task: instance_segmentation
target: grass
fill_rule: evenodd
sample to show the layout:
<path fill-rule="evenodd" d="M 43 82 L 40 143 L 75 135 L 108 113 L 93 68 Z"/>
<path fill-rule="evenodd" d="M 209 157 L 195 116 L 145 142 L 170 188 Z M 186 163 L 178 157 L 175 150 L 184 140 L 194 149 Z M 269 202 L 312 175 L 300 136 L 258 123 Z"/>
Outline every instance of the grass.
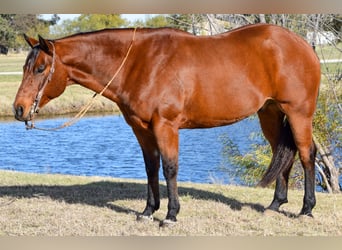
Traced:
<path fill-rule="evenodd" d="M 0 75 L 0 83 L 20 83 L 22 79 L 22 76 L 20 75 Z"/>
<path fill-rule="evenodd" d="M 11 53 L 7 55 L 1 55 L 0 58 L 1 72 L 22 72 L 22 68 L 25 62 L 25 59 L 27 55 L 23 53 L 17 54 L 11 54 Z"/>
<path fill-rule="evenodd" d="M 159 222 L 165 217 L 167 204 L 165 183 L 161 183 L 161 209 L 155 213 L 153 222 L 136 222 L 136 214 L 144 209 L 146 193 L 145 181 L 96 177 L 84 177 L 53 175 L 31 174 L 8 171 L 0 171 L 0 235 L 47 235 L 51 236 L 64 235 L 100 236 L 117 235 L 148 235 L 152 236 L 167 235 L 282 235 L 342 236 L 342 200 L 341 194 L 330 195 L 321 193 L 317 193 L 317 205 L 314 210 L 315 219 L 296 216 L 302 205 L 303 191 L 289 190 L 289 203 L 283 206 L 281 213 L 264 212 L 265 207 L 269 204 L 273 196 L 273 190 L 225 185 L 207 184 L 179 183 L 179 188 L 181 207 L 176 226 L 168 228 L 159 228 Z"/>
<path fill-rule="evenodd" d="M 316 51 L 318 55 L 320 58 L 321 59 L 329 60 L 330 59 L 342 59 L 342 53 L 341 55 L 342 48 L 342 44 L 341 42 L 337 44 L 336 47 L 329 45 L 316 46 Z"/>

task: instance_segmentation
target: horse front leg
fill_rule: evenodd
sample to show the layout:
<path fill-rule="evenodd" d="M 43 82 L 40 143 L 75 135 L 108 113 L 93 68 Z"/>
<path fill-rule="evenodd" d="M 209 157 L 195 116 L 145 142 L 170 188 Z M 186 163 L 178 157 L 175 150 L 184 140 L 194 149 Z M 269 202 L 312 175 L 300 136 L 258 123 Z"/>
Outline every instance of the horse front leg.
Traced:
<path fill-rule="evenodd" d="M 166 226 L 173 223 L 177 221 L 176 217 L 180 209 L 180 205 L 178 195 L 177 179 L 178 169 L 178 155 L 179 139 L 178 128 L 173 127 L 170 123 L 158 121 L 158 122 L 154 124 L 154 131 L 162 158 L 163 173 L 166 181 L 167 186 L 168 202 L 168 211 L 165 220 L 161 222 L 160 226 Z"/>
<path fill-rule="evenodd" d="M 137 220 L 144 220 L 153 221 L 153 213 L 159 209 L 160 205 L 159 180 L 160 157 L 160 153 L 156 143 L 156 141 L 153 135 L 146 131 L 132 128 L 137 138 L 142 150 L 144 159 L 146 172 L 148 180 L 147 189 L 147 199 L 146 206 L 143 212 L 137 216 Z"/>

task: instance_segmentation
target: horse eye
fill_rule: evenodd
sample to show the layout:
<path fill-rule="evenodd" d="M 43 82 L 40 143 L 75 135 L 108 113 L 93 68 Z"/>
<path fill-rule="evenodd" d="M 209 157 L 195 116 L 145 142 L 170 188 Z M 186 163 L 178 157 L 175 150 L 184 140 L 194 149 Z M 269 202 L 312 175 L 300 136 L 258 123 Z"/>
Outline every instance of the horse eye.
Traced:
<path fill-rule="evenodd" d="M 41 64 L 43 65 L 39 65 L 39 67 L 37 69 L 37 73 L 42 73 L 45 69 L 45 65 Z"/>

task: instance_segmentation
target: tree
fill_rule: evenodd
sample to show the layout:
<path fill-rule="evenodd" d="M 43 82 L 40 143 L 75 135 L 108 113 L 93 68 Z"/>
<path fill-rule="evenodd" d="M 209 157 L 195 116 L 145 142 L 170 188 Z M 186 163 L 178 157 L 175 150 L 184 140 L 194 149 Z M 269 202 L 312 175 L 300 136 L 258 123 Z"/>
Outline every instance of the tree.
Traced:
<path fill-rule="evenodd" d="M 316 163 L 317 169 L 321 178 L 321 185 L 330 192 L 339 192 L 341 188 L 339 182 L 339 173 L 338 168 L 342 160 L 341 154 L 342 146 L 342 109 L 341 105 L 342 101 L 342 94 L 341 83 L 342 73 L 341 63 L 337 63 L 333 64 L 326 62 L 326 59 L 337 59 L 341 57 L 342 52 L 341 47 L 336 43 L 340 40 L 334 38 L 341 37 L 341 16 L 337 15 L 316 14 L 314 15 L 308 15 L 309 24 L 313 27 L 313 33 L 316 33 L 315 36 L 319 35 L 329 41 L 329 45 L 322 45 L 315 49 L 323 62 L 321 65 L 323 77 L 322 79 L 323 85 L 321 88 L 318 105 L 314 121 L 315 133 L 315 144 L 318 150 L 318 157 Z M 335 34 L 331 38 L 329 34 Z"/>
<path fill-rule="evenodd" d="M 26 45 L 21 35 L 25 33 L 29 35 L 36 35 L 38 32 L 43 35 L 49 33 L 49 26 L 56 24 L 59 18 L 57 15 L 54 15 L 51 20 L 43 20 L 39 15 L 33 14 L 0 14 L 0 38 L 1 43 L 9 47 L 14 48 L 20 48 Z"/>
<path fill-rule="evenodd" d="M 339 99 L 342 99 L 342 93 L 341 89 L 334 90 L 335 84 L 330 83 L 330 88 L 321 88 L 319 97 L 317 110 L 314 119 L 315 136 L 314 139 L 315 144 L 318 150 L 318 156 L 316 162 L 316 166 L 321 178 L 320 177 L 321 186 L 330 192 L 337 192 L 340 190 L 338 165 L 342 160 L 341 154 L 335 152 L 341 152 L 342 148 L 342 121 L 341 110 L 338 108 L 340 103 Z M 341 80 L 335 79 L 336 83 L 341 82 Z M 331 79 L 327 81 L 333 80 Z"/>
<path fill-rule="evenodd" d="M 57 37 L 65 36 L 81 32 L 86 32 L 93 31 L 101 29 L 110 28 L 126 27 L 129 23 L 127 20 L 122 18 L 120 14 L 108 14 L 110 15 L 102 14 L 83 14 L 72 20 L 66 20 L 60 25 L 56 26 L 53 30 L 53 35 Z"/>
<path fill-rule="evenodd" d="M 158 15 L 151 18 L 147 18 L 144 24 L 140 26 L 155 28 L 160 27 L 164 27 L 171 26 L 171 25 L 168 18 L 166 16 L 162 15 Z"/>
<path fill-rule="evenodd" d="M 230 139 L 228 134 L 225 134 L 220 137 L 223 146 L 222 151 L 222 156 L 224 160 L 221 169 L 231 177 L 239 179 L 242 184 L 249 186 L 255 186 L 261 179 L 264 173 L 267 169 L 271 161 L 272 154 L 270 146 L 261 132 L 262 131 L 250 133 L 250 138 L 259 142 L 251 145 L 251 150 L 244 154 L 239 150 L 238 146 L 234 141 Z M 298 188 L 303 187 L 303 172 L 298 158 L 297 157 L 289 179 L 289 186 Z M 247 118 L 250 119 L 257 119 L 257 117 Z M 235 167 L 224 167 L 227 165 L 233 166 Z"/>
<path fill-rule="evenodd" d="M 9 22 L 7 18 L 6 19 L 6 15 L 0 14 L 0 44 L 5 45 L 3 46 L 9 47 L 13 45 L 12 42 L 15 38 L 14 32 L 13 28 L 9 25 Z"/>
<path fill-rule="evenodd" d="M 167 17 L 170 21 L 171 27 L 177 28 L 191 33 L 195 35 L 201 34 L 200 33 L 202 28 L 201 24 L 203 21 L 205 17 L 205 15 L 201 14 L 171 14 L 173 15 L 168 15 Z"/>

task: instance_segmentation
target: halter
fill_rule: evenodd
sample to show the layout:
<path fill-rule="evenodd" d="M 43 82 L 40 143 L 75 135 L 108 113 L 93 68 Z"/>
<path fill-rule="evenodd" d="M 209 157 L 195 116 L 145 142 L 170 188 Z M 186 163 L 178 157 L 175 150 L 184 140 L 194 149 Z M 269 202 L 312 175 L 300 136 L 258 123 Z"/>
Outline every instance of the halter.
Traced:
<path fill-rule="evenodd" d="M 49 41 L 49 42 L 52 46 L 52 63 L 50 68 L 49 73 L 42 86 L 39 90 L 39 91 L 31 108 L 30 113 L 31 116 L 38 110 L 39 104 L 45 88 L 47 84 L 51 81 L 53 73 L 55 72 L 55 64 L 56 58 L 55 47 L 53 43 L 54 42 Z M 38 44 L 37 46 L 39 46 Z"/>
<path fill-rule="evenodd" d="M 72 118 L 58 127 L 54 128 L 39 128 L 34 125 L 33 118 L 31 124 L 28 124 L 28 121 L 25 121 L 26 129 L 34 129 L 46 131 L 55 131 L 72 125 L 79 121 L 83 117 L 93 104 L 97 98 L 105 92 L 116 77 L 123 67 L 130 53 L 133 46 L 135 39 L 137 27 L 135 27 L 133 32 L 133 36 L 130 44 L 125 56 L 122 61 L 119 67 L 113 76 L 99 93 L 95 93 L 93 96 L 83 108 Z M 43 94 L 44 89 L 48 82 L 50 81 L 55 70 L 55 60 L 56 56 L 55 52 L 55 48 L 52 42 L 48 41 L 52 44 L 53 49 L 52 62 L 49 74 L 42 87 L 39 91 L 35 100 L 31 108 L 30 114 L 34 114 L 39 104 L 41 98 Z"/>

